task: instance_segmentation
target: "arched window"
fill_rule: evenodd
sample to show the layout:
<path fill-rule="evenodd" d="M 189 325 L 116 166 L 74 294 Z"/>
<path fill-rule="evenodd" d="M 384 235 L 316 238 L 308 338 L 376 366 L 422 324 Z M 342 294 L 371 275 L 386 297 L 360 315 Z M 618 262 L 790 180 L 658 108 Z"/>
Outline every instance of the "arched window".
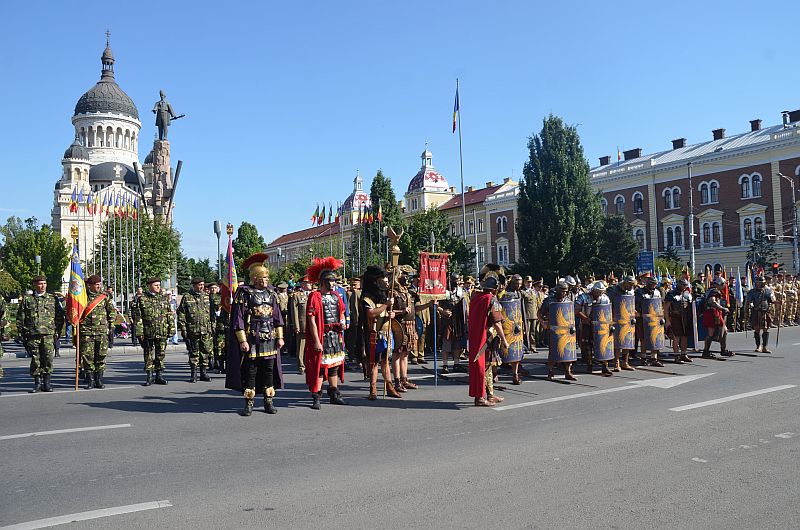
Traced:
<path fill-rule="evenodd" d="M 506 233 L 507 231 L 507 217 L 505 216 L 500 216 L 502 217 L 498 217 L 496 221 L 497 225 L 497 232 L 500 233 Z"/>
<path fill-rule="evenodd" d="M 616 214 L 620 215 L 624 214 L 625 198 L 621 195 L 617 195 L 615 199 L 615 204 Z"/>
<path fill-rule="evenodd" d="M 700 194 L 701 204 L 707 204 L 710 202 L 709 199 L 709 187 L 707 183 L 703 182 L 700 186 Z"/>
<path fill-rule="evenodd" d="M 484 220 L 481 218 L 479 218 L 478 221 L 478 233 L 483 233 L 484 231 Z"/>
<path fill-rule="evenodd" d="M 643 195 L 639 192 L 635 192 L 632 198 L 633 202 L 634 213 L 643 213 Z"/>
<path fill-rule="evenodd" d="M 644 250 L 645 248 L 645 238 L 644 231 L 641 229 L 637 229 L 635 232 L 635 238 L 640 249 L 640 250 Z"/>
<path fill-rule="evenodd" d="M 603 198 L 600 202 L 602 212 L 604 215 L 607 214 L 608 205 L 608 201 L 607 200 Z"/>
<path fill-rule="evenodd" d="M 719 186 L 717 182 L 713 181 L 710 184 L 710 202 L 713 203 L 718 203 Z"/>
<path fill-rule="evenodd" d="M 712 241 L 714 246 L 718 246 L 721 242 L 721 222 L 714 222 L 712 225 Z"/>
<path fill-rule="evenodd" d="M 702 226 L 702 242 L 705 244 L 709 244 L 711 241 L 711 227 L 709 223 L 704 223 Z"/>
<path fill-rule="evenodd" d="M 675 227 L 674 231 L 675 245 L 677 247 L 683 247 L 682 232 L 682 231 L 681 227 Z"/>
<path fill-rule="evenodd" d="M 753 238 L 753 225 L 752 221 L 748 218 L 749 219 L 745 219 L 743 227 L 744 227 L 744 241 L 747 242 L 751 241 Z"/>
<path fill-rule="evenodd" d="M 668 210 L 673 208 L 672 196 L 672 192 L 669 188 L 664 191 L 664 208 Z"/>
<path fill-rule="evenodd" d="M 674 239 L 674 234 L 673 227 L 672 229 L 671 227 L 667 229 L 667 235 L 666 248 L 668 248 L 673 247 L 675 242 Z"/>
<path fill-rule="evenodd" d="M 762 180 L 761 175 L 757 174 L 753 174 L 751 183 L 752 185 L 752 197 L 761 197 L 762 193 L 761 190 L 761 186 Z"/>
<path fill-rule="evenodd" d="M 746 199 L 750 198 L 750 177 L 747 175 L 745 175 L 740 178 L 740 192 L 741 199 Z"/>
<path fill-rule="evenodd" d="M 758 234 L 759 232 L 763 232 L 763 221 L 761 217 L 757 217 L 756 219 L 755 217 L 754 228 L 754 236 Z"/>
<path fill-rule="evenodd" d="M 713 270 L 715 274 L 720 272 L 723 271 L 723 268 L 721 264 L 717 263 L 716 263 L 713 268 Z"/>
<path fill-rule="evenodd" d="M 672 191 L 672 200 L 673 208 L 680 208 L 680 197 L 681 193 L 680 188 L 675 187 Z"/>

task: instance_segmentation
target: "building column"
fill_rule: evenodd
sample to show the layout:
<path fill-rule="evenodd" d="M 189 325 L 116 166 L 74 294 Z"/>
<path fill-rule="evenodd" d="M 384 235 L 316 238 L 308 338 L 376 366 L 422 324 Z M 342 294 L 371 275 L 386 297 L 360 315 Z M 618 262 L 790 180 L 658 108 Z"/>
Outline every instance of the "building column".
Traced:
<path fill-rule="evenodd" d="M 774 220 L 774 233 L 777 235 L 783 235 L 783 225 L 781 187 L 781 177 L 778 176 L 780 169 L 778 161 L 772 161 L 771 164 L 772 201 Z M 769 231 L 765 225 L 765 231 L 769 232 Z M 782 242 L 782 240 L 777 241 Z"/>

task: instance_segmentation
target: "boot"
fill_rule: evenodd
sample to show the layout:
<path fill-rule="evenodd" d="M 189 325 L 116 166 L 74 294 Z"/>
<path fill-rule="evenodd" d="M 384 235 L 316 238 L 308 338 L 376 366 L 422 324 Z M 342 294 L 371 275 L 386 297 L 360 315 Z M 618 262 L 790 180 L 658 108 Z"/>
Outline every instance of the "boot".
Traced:
<path fill-rule="evenodd" d="M 85 381 L 84 389 L 89 390 L 94 388 L 94 382 L 92 377 L 92 373 L 87 370 L 87 371 L 83 372 L 85 373 L 84 377 Z"/>
<path fill-rule="evenodd" d="M 104 383 L 103 382 L 103 371 L 97 371 L 99 372 L 95 372 L 94 379 L 94 387 L 98 389 L 104 389 L 105 387 Z"/>
<path fill-rule="evenodd" d="M 312 393 L 312 402 L 311 409 L 316 410 L 320 410 L 321 408 L 321 397 L 319 393 L 313 392 Z"/>
<path fill-rule="evenodd" d="M 39 376 L 34 376 L 34 383 L 33 387 L 30 391 L 30 393 L 35 393 L 41 391 L 41 380 Z"/>
<path fill-rule="evenodd" d="M 565 372 L 565 380 L 571 381 L 575 381 L 577 380 L 573 374 L 572 371 L 572 363 L 566 363 Z"/>
<path fill-rule="evenodd" d="M 167 385 L 168 383 L 162 376 L 160 371 L 156 371 L 155 374 L 155 381 L 154 379 L 155 384 L 162 385 Z"/>
<path fill-rule="evenodd" d="M 377 395 L 376 386 L 375 384 L 370 383 L 369 393 L 367 399 L 371 401 L 373 401 L 377 399 Z"/>
<path fill-rule="evenodd" d="M 395 398 L 402 398 L 402 397 L 394 387 L 390 381 L 385 381 L 386 387 L 386 392 L 387 396 Z"/>
<path fill-rule="evenodd" d="M 278 410 L 274 407 L 273 402 L 273 398 L 271 397 L 267 397 L 265 394 L 264 401 L 264 411 L 268 414 L 276 414 Z"/>
<path fill-rule="evenodd" d="M 52 392 L 51 379 L 51 374 L 44 374 L 43 378 L 42 387 L 42 391 L 47 392 Z"/>
<path fill-rule="evenodd" d="M 148 386 L 152 385 L 153 381 L 153 377 L 152 372 L 151 370 L 147 370 L 146 373 L 146 380 L 144 384 L 144 386 Z"/>
<path fill-rule="evenodd" d="M 342 399 L 337 387 L 329 387 L 327 391 L 329 398 L 331 404 L 336 405 L 346 405 L 346 402 Z"/>
<path fill-rule="evenodd" d="M 603 362 L 602 365 L 602 375 L 608 377 L 613 375 L 611 371 L 608 366 L 608 362 Z"/>
<path fill-rule="evenodd" d="M 207 374 L 206 369 L 206 367 L 202 365 L 200 367 L 200 375 L 199 377 L 200 381 L 208 382 L 212 380 L 210 378 Z"/>
<path fill-rule="evenodd" d="M 251 416 L 252 414 L 253 407 L 254 403 L 254 399 L 250 398 L 246 398 L 246 400 L 245 407 L 242 413 L 243 416 Z"/>
<path fill-rule="evenodd" d="M 758 331 L 754 331 L 753 335 L 754 335 L 755 346 L 756 346 L 754 351 L 758 353 L 759 352 L 761 352 L 761 341 L 760 334 Z"/>
<path fill-rule="evenodd" d="M 190 365 L 190 370 L 191 370 L 189 383 L 196 383 L 197 381 L 197 367 L 194 365 Z"/>

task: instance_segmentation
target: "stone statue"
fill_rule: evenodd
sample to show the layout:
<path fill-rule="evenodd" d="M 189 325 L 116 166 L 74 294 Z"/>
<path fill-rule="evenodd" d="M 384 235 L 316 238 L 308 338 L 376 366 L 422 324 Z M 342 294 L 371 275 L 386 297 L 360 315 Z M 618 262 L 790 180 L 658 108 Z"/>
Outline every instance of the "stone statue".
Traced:
<path fill-rule="evenodd" d="M 152 111 L 156 116 L 156 125 L 158 128 L 158 138 L 162 141 L 167 139 L 168 130 L 171 120 L 181 118 L 182 116 L 176 116 L 172 108 L 170 103 L 166 100 L 166 96 L 163 90 L 160 93 L 160 100 L 155 105 Z"/>

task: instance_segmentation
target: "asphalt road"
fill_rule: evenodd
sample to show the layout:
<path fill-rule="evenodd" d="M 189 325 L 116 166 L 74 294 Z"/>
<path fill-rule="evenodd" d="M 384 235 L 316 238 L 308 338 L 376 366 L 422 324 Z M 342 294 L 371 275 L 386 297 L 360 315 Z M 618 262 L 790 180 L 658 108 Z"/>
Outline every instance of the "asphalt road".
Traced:
<path fill-rule="evenodd" d="M 770 355 L 752 353 L 752 339 L 734 335 L 729 344 L 742 353 L 726 361 L 697 360 L 691 364 L 628 372 L 608 378 L 581 374 L 576 384 L 543 381 L 543 353 L 525 361 L 532 374 L 521 386 L 511 386 L 508 377 L 501 377 L 503 408 L 472 408 L 464 376 L 454 376 L 434 387 L 432 376 L 419 366 L 411 367 L 421 389 L 405 394 L 403 400 L 366 401 L 367 385 L 355 374 L 341 387 L 349 405 L 313 411 L 301 377 L 291 370 L 291 359 L 284 359 L 289 386 L 278 394 L 279 414 L 270 416 L 257 409 L 251 418 L 240 417 L 241 397 L 223 388 L 223 376 L 214 374 L 212 383 L 187 383 L 186 353 L 180 347 L 168 354 L 168 386 L 142 387 L 142 361 L 138 353 L 113 350 L 105 390 L 71 392 L 70 358 L 58 359 L 54 394 L 28 394 L 27 359 L 5 359 L 0 406 L 0 526 L 28 523 L 17 528 L 39 528 L 47 524 L 84 519 L 64 526 L 74 528 L 237 527 L 322 528 L 340 527 L 451 528 L 800 528 L 798 461 L 800 446 L 799 387 L 800 327 L 782 329 L 780 346 Z"/>

